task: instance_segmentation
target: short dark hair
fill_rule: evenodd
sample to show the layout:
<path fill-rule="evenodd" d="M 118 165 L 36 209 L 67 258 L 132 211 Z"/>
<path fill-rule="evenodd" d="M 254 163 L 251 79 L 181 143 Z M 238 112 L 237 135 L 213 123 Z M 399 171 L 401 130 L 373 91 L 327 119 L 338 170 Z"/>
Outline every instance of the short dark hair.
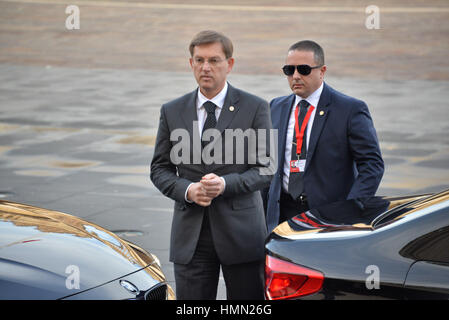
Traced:
<path fill-rule="evenodd" d="M 324 52 L 321 46 L 317 43 L 313 41 L 309 40 L 305 40 L 294 43 L 289 49 L 288 52 L 296 50 L 299 51 L 310 51 L 314 53 L 314 59 L 316 64 L 319 65 L 324 65 L 325 63 L 324 56 Z"/>
<path fill-rule="evenodd" d="M 198 33 L 192 40 L 189 46 L 189 50 L 192 57 L 193 55 L 194 47 L 200 45 L 206 44 L 217 43 L 217 42 L 222 44 L 223 51 L 227 59 L 232 57 L 233 51 L 233 46 L 231 40 L 227 37 L 221 33 L 215 31 L 209 30 L 205 30 Z"/>

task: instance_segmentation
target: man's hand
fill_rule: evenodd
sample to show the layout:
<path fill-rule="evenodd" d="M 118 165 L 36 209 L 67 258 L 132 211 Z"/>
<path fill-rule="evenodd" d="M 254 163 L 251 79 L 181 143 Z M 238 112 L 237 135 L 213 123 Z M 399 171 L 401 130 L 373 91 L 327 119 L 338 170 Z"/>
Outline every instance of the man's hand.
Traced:
<path fill-rule="evenodd" d="M 197 182 L 192 184 L 189 188 L 187 192 L 187 199 L 194 202 L 199 205 L 204 207 L 209 206 L 213 198 L 208 196 L 204 187 L 202 183 L 201 182 Z"/>
<path fill-rule="evenodd" d="M 203 176 L 200 182 L 202 185 L 205 191 L 207 196 L 213 199 L 214 198 L 222 194 L 224 190 L 225 185 L 223 179 L 213 173 L 210 173 L 204 176 Z"/>

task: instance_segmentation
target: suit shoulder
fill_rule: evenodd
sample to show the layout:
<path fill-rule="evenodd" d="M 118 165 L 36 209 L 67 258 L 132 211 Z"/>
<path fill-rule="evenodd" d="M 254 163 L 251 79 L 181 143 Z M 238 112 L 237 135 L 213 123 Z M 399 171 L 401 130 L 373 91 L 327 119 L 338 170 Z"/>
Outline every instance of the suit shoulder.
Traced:
<path fill-rule="evenodd" d="M 268 102 L 264 99 L 260 97 L 246 91 L 234 87 L 234 90 L 236 90 L 239 96 L 239 99 L 243 101 L 249 101 L 252 103 L 250 104 L 258 105 L 263 104 L 268 105 Z"/>
<path fill-rule="evenodd" d="M 289 103 L 290 99 L 292 96 L 292 94 L 289 94 L 291 95 L 277 97 L 272 99 L 270 103 L 270 107 L 273 111 L 281 106 L 282 106 L 286 103 Z"/>
<path fill-rule="evenodd" d="M 354 97 L 348 95 L 329 87 L 329 88 L 331 95 L 332 102 L 338 105 L 344 106 L 349 108 L 360 107 L 366 106 L 366 103 L 363 101 Z"/>
<path fill-rule="evenodd" d="M 196 90 L 195 90 L 191 92 L 179 97 L 169 101 L 169 102 L 164 103 L 162 106 L 162 108 L 173 109 L 171 108 L 181 107 L 185 105 L 185 104 L 193 97 L 191 96 L 196 94 Z"/>

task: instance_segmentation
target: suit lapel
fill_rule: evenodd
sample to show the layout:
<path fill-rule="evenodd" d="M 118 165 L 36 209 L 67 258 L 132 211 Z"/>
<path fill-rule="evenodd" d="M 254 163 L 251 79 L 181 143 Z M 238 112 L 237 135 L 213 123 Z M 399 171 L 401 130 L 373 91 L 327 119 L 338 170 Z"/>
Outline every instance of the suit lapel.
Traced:
<path fill-rule="evenodd" d="M 324 83 L 323 91 L 322 91 L 315 115 L 313 124 L 307 153 L 306 170 L 310 163 L 318 141 L 326 120 L 330 111 L 328 107 L 330 103 L 330 90 L 328 86 Z"/>
<path fill-rule="evenodd" d="M 222 134 L 225 129 L 228 128 L 235 115 L 239 112 L 240 107 L 238 103 L 239 97 L 238 91 L 228 83 L 228 91 L 219 117 L 217 123 L 216 128 Z"/>
<path fill-rule="evenodd" d="M 222 144 L 224 143 L 223 132 L 226 128 L 228 128 L 235 116 L 238 112 L 240 108 L 238 103 L 239 97 L 238 91 L 234 88 L 228 83 L 228 90 L 225 98 L 224 103 L 219 116 L 215 129 L 219 131 L 222 138 L 221 140 Z M 216 168 L 214 167 L 220 166 L 220 164 L 203 165 L 207 170 L 211 172 Z M 217 143 L 218 139 L 215 139 L 208 145 L 212 148 L 214 148 L 216 143 Z"/>
<path fill-rule="evenodd" d="M 220 113 L 215 129 L 219 130 L 221 137 L 221 143 L 223 144 L 225 143 L 223 133 L 226 128 L 228 128 L 235 116 L 238 112 L 240 108 L 238 101 L 239 96 L 238 91 L 234 88 L 228 83 L 228 89 L 223 106 Z M 215 163 L 208 166 L 208 170 L 212 172 L 215 168 L 220 166 L 220 164 L 215 164 Z M 218 140 L 214 139 L 211 143 L 211 147 L 214 147 Z"/>
<path fill-rule="evenodd" d="M 186 105 L 182 106 L 183 109 L 182 114 L 182 118 L 185 124 L 185 126 L 189 133 L 189 137 L 191 137 L 194 139 L 190 139 L 191 143 L 190 145 L 193 155 L 201 155 L 201 144 L 199 132 L 197 123 L 198 119 L 196 103 L 198 89 L 189 94 L 187 100 Z"/>
<path fill-rule="evenodd" d="M 226 97 L 215 128 L 220 132 L 220 135 L 223 135 L 223 131 L 228 128 L 233 119 L 238 112 L 240 108 L 238 103 L 239 97 L 238 91 L 234 88 L 228 83 L 228 89 Z M 213 147 L 217 141 L 215 138 L 211 143 L 210 146 Z"/>
<path fill-rule="evenodd" d="M 284 164 L 285 158 L 286 139 L 291 110 L 295 100 L 295 96 L 293 93 L 286 101 L 286 102 L 281 108 L 280 120 L 279 131 L 281 133 L 279 146 L 281 146 L 278 151 L 279 159 L 279 167 L 282 170 Z"/>

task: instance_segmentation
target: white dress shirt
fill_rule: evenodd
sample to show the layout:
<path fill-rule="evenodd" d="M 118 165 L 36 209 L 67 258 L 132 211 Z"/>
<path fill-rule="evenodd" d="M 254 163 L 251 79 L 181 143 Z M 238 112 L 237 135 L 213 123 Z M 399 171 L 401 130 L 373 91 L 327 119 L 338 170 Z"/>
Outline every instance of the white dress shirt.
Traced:
<path fill-rule="evenodd" d="M 215 111 L 215 115 L 218 122 L 219 116 L 223 107 L 228 87 L 228 83 L 226 82 L 224 87 L 216 96 L 211 99 L 206 98 L 198 88 L 197 103 L 197 110 L 198 126 L 200 137 L 201 139 L 204 124 L 206 120 L 207 116 L 207 112 L 203 105 L 205 102 L 210 101 L 216 105 L 217 107 Z"/>
<path fill-rule="evenodd" d="M 290 171 L 290 163 L 291 157 L 293 136 L 295 123 L 295 111 L 300 101 L 304 99 L 297 95 L 296 94 L 294 105 L 294 107 L 292 108 L 288 124 L 286 139 L 285 150 L 285 157 L 283 169 L 284 170 L 283 181 L 283 188 L 286 193 L 288 190 L 288 186 Z M 310 136 L 317 107 L 323 88 L 323 82 L 321 86 L 308 97 L 305 99 L 310 105 L 314 106 L 314 110 L 311 114 L 306 130 L 307 130 L 306 141 L 307 151 L 309 147 Z"/>

